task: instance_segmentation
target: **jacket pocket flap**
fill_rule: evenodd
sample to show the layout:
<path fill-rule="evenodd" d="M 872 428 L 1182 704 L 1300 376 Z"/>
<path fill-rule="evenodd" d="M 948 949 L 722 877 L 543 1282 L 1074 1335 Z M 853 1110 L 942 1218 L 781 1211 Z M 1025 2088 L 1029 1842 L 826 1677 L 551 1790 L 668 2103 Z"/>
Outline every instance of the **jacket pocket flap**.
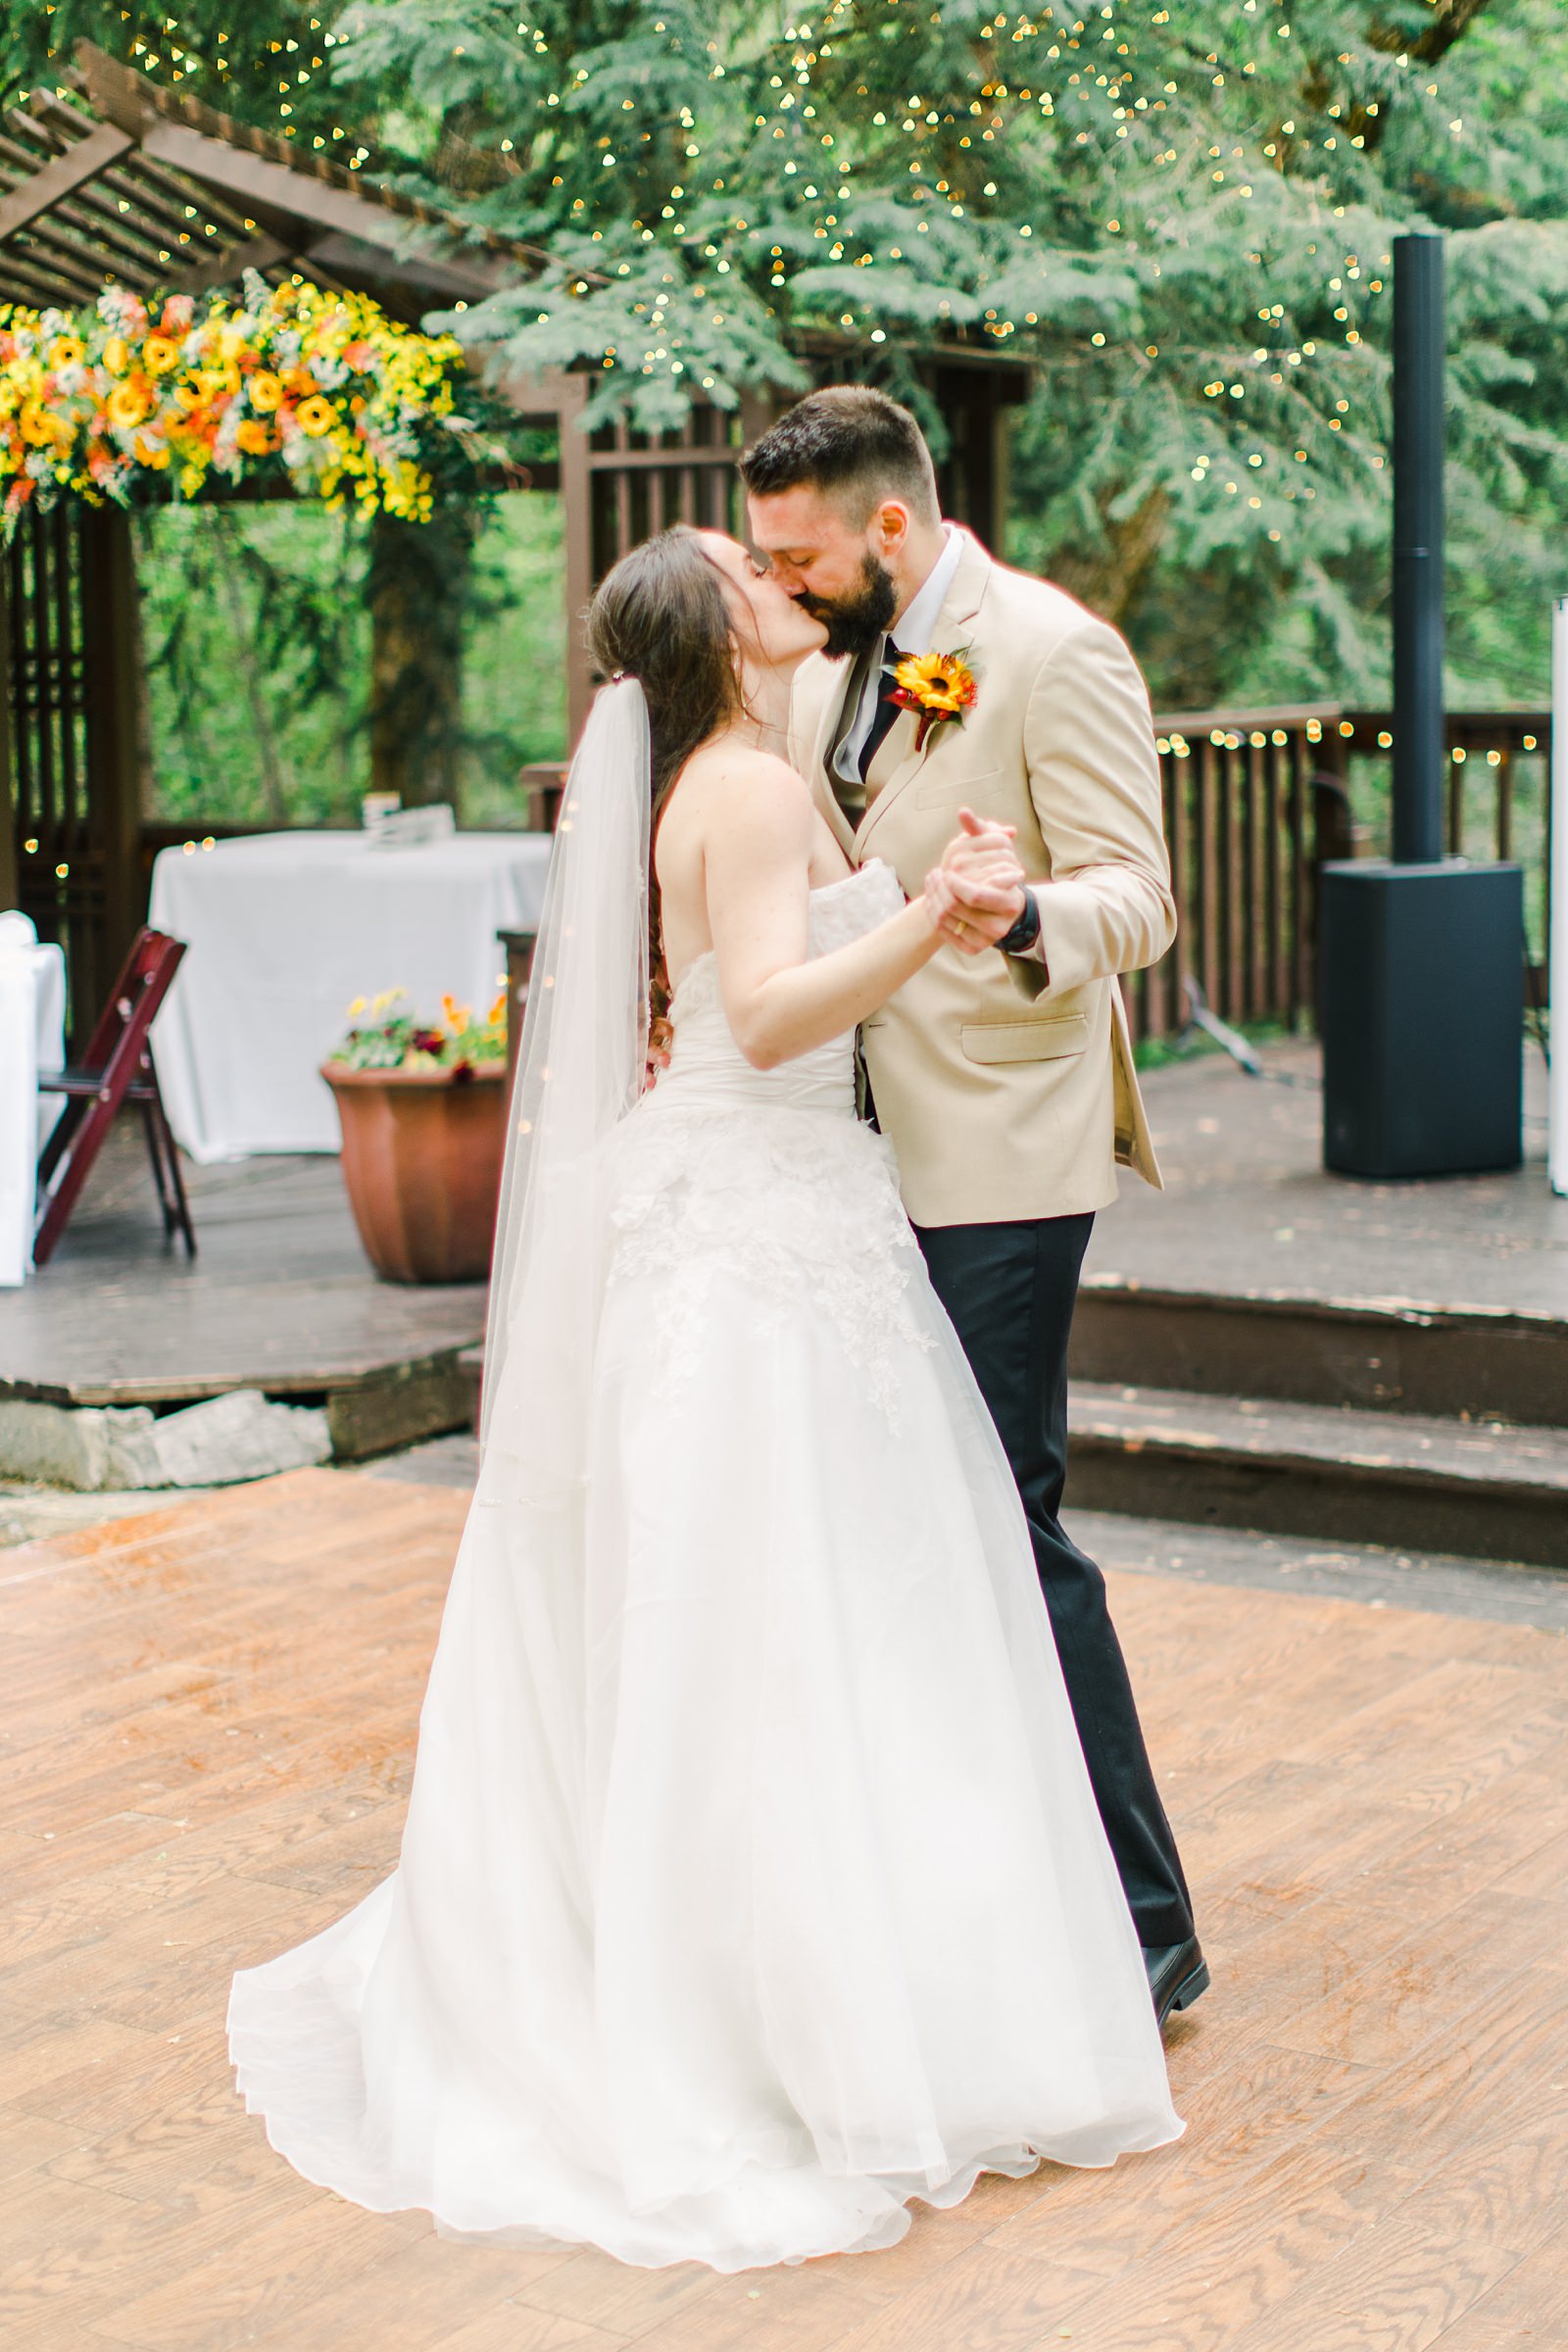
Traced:
<path fill-rule="evenodd" d="M 1090 1025 L 1087 1014 L 1077 1013 L 1015 1020 L 967 1023 L 961 1027 L 960 1038 L 964 1055 L 972 1061 L 985 1064 L 1065 1057 L 1083 1053 L 1089 1041 Z"/>
<path fill-rule="evenodd" d="M 968 801 L 990 802 L 1002 799 L 1009 788 L 1009 779 L 1001 765 L 997 764 L 982 770 L 954 774 L 944 770 L 917 785 L 911 795 L 913 807 L 922 808 L 947 805 L 956 808 Z"/>

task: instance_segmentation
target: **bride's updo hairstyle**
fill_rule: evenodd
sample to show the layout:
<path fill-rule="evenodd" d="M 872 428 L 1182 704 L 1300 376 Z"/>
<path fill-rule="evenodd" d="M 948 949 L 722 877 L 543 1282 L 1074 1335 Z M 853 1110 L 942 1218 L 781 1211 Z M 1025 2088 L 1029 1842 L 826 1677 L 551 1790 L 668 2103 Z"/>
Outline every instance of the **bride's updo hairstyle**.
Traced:
<path fill-rule="evenodd" d="M 627 675 L 639 680 L 648 707 L 651 738 L 652 839 L 656 839 L 662 811 L 681 769 L 698 747 L 739 715 L 744 708 L 729 615 L 719 571 L 707 558 L 693 529 L 677 524 L 629 552 L 605 576 L 587 612 L 586 643 L 591 663 L 603 676 Z M 661 906 L 657 871 L 650 874 L 650 1007 L 656 1022 L 667 1014 L 669 996 L 661 936 Z"/>

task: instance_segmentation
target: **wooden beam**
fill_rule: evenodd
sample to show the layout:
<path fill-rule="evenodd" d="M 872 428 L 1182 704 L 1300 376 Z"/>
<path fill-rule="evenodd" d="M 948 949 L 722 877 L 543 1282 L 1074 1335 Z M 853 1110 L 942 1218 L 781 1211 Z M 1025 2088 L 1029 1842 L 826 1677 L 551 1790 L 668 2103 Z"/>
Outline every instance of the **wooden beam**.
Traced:
<path fill-rule="evenodd" d="M 77 143 L 35 172 L 31 177 L 0 201 L 0 241 L 6 239 L 118 160 L 134 144 L 128 134 L 111 124 L 101 124 Z"/>
<path fill-rule="evenodd" d="M 408 252 L 406 220 L 377 204 L 373 197 L 339 188 L 324 179 L 306 179 L 291 169 L 177 123 L 160 122 L 146 129 L 141 152 L 191 178 L 246 200 L 251 206 L 319 229 L 331 229 L 396 253 L 410 269 L 416 258 Z M 464 247 L 459 254 L 440 256 L 442 269 L 464 274 L 477 296 L 522 282 L 521 266 L 504 264 L 494 256 Z"/>
<path fill-rule="evenodd" d="M 244 217 L 208 190 L 195 186 L 144 161 L 133 137 L 127 137 L 123 157 L 103 167 L 95 178 L 68 194 L 67 202 L 56 209 L 59 219 L 74 220 L 74 209 L 98 217 L 124 239 L 150 241 L 155 249 L 148 259 L 157 273 L 156 249 L 159 242 L 173 243 L 187 226 L 184 208 L 193 201 L 230 239 L 247 233 Z M 25 114 L 13 113 L 3 119 L 17 137 L 0 130 L 0 159 L 15 165 L 25 182 L 41 169 L 37 141 L 58 137 L 52 125 L 59 121 L 79 124 L 80 112 L 52 99 L 36 109 L 31 100 Z M 59 148 L 47 149 L 44 161 L 59 160 Z"/>
<path fill-rule="evenodd" d="M 74 283 L 81 289 L 74 299 L 78 304 L 93 302 L 107 280 L 119 274 L 113 254 L 77 242 L 60 230 L 52 220 L 34 221 L 11 248 L 7 260 L 28 256 L 66 281 Z"/>
<path fill-rule="evenodd" d="M 134 282 L 142 282 L 149 257 L 145 238 L 126 217 L 92 203 L 90 190 L 56 208 L 47 220 L 34 223 L 27 232 L 29 248 L 40 247 L 52 239 L 62 239 L 68 250 L 86 251 L 119 277 L 131 270 L 137 273 Z"/>
<path fill-rule="evenodd" d="M 138 234 L 153 239 L 174 240 L 188 224 L 184 209 L 189 203 L 206 212 L 220 229 L 230 234 L 251 233 L 244 212 L 214 199 L 213 191 L 150 165 L 139 148 L 121 166 L 108 172 L 89 194 L 95 198 L 100 190 L 115 200 L 117 213 L 120 200 L 124 200 L 131 209 L 120 219 L 133 224 Z"/>
<path fill-rule="evenodd" d="M 80 296 L 71 285 L 41 270 L 29 269 L 10 253 L 0 252 L 0 302 L 14 302 L 30 309 L 57 307 L 69 309 L 79 307 Z"/>
<path fill-rule="evenodd" d="M 445 298 L 465 302 L 475 297 L 474 281 L 462 260 L 454 264 L 436 253 L 401 248 L 399 243 L 370 243 L 363 233 L 350 237 L 338 229 L 328 229 L 324 234 L 312 229 L 298 248 L 310 266 L 328 270 L 344 282 L 386 286 L 393 295 L 401 285 L 414 299 L 406 307 L 423 309 Z"/>
<path fill-rule="evenodd" d="M 176 291 L 195 293 L 233 283 L 249 269 L 262 272 L 279 263 L 295 264 L 297 258 L 288 246 L 270 235 L 259 235 L 241 244 L 205 248 L 204 264 L 176 274 L 171 281 Z"/>
<path fill-rule="evenodd" d="M 591 472 L 607 472 L 687 469 L 732 469 L 740 454 L 737 448 L 696 444 L 683 444 L 668 451 L 645 450 L 589 450 L 586 462 Z"/>

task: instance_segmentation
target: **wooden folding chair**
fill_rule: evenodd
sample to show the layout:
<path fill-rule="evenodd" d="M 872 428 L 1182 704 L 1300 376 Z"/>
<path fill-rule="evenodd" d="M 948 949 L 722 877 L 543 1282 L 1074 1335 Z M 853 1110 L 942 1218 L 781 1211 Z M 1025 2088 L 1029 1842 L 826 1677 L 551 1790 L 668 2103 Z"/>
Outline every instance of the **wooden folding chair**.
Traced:
<path fill-rule="evenodd" d="M 69 1219 L 83 1183 L 122 1105 L 132 1102 L 139 1107 L 168 1239 L 180 1232 L 189 1256 L 196 1254 L 196 1243 L 174 1142 L 164 1110 L 148 1033 L 185 952 L 185 943 L 145 927 L 139 933 L 93 1032 L 81 1063 L 39 1080 L 39 1092 L 65 1095 L 67 1103 L 39 1157 L 37 1183 L 38 1211 L 33 1244 L 34 1265 L 47 1262 Z"/>

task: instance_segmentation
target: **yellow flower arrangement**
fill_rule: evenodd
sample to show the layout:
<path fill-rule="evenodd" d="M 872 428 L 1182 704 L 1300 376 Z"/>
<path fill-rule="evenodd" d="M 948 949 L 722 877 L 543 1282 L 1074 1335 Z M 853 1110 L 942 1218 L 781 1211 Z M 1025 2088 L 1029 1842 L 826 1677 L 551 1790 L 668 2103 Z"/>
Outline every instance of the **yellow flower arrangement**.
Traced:
<path fill-rule="evenodd" d="M 56 421 L 42 403 L 36 397 L 25 400 L 21 413 L 20 431 L 24 441 L 36 448 L 47 448 L 54 445 L 58 432 Z"/>
<path fill-rule="evenodd" d="M 149 305 L 122 289 L 107 288 L 91 309 L 77 314 L 0 305 L 0 535 L 9 538 L 26 502 L 48 505 L 63 495 L 132 505 L 157 478 L 161 495 L 192 500 L 211 485 L 270 474 L 328 503 L 412 520 L 429 519 L 439 484 L 472 485 L 475 469 L 500 453 L 458 404 L 472 405 L 460 343 L 403 326 L 365 295 L 327 291 L 304 280 L 273 288 L 247 272 L 242 295 L 175 296 Z"/>
<path fill-rule="evenodd" d="M 148 414 L 151 406 L 151 396 L 147 389 L 132 380 L 117 385 L 110 394 L 106 405 L 110 423 L 128 431 L 138 425 Z"/>
<path fill-rule="evenodd" d="M 443 1025 L 439 1028 L 420 1023 L 404 989 L 384 990 L 372 998 L 357 997 L 345 1008 L 351 1025 L 330 1059 L 358 1068 L 448 1070 L 459 1080 L 506 1061 L 508 1042 L 508 994 L 503 988 L 480 1022 L 475 1020 L 472 1007 L 447 994 L 442 997 Z"/>
<path fill-rule="evenodd" d="M 932 728 L 950 719 L 959 720 L 976 700 L 976 679 L 965 659 L 966 649 L 959 653 L 946 654 L 934 651 L 901 660 L 895 669 L 896 691 L 892 699 L 899 708 L 918 712 L 915 749 L 921 751 Z"/>

